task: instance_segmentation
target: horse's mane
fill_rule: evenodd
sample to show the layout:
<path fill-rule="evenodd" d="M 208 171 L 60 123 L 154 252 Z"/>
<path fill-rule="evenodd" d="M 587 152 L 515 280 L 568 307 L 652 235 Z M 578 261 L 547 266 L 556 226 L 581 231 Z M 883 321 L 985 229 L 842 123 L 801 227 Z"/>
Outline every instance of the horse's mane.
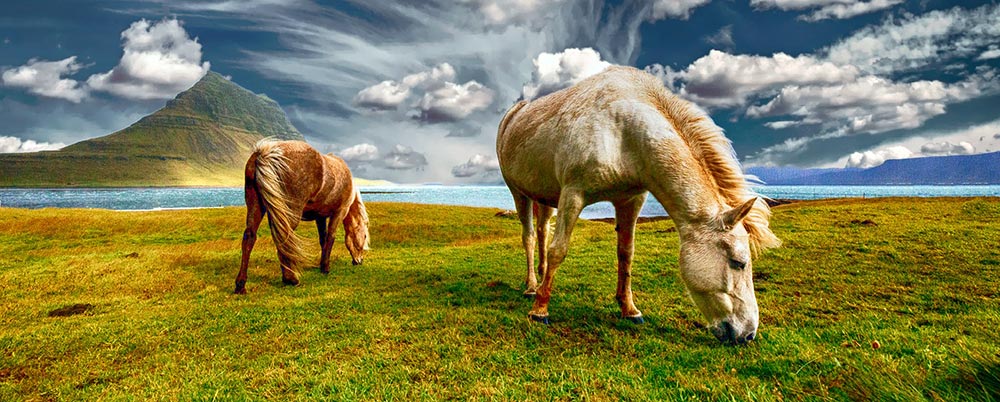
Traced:
<path fill-rule="evenodd" d="M 780 241 L 769 229 L 770 210 L 764 198 L 752 190 L 736 156 L 730 140 L 725 137 L 723 132 L 704 111 L 692 103 L 682 99 L 667 91 L 659 81 L 649 76 L 649 92 L 654 100 L 653 104 L 672 125 L 686 143 L 706 174 L 705 177 L 713 184 L 728 207 L 736 207 L 757 196 L 757 201 L 747 216 L 742 221 L 749 235 L 750 245 L 754 253 L 780 245 Z"/>

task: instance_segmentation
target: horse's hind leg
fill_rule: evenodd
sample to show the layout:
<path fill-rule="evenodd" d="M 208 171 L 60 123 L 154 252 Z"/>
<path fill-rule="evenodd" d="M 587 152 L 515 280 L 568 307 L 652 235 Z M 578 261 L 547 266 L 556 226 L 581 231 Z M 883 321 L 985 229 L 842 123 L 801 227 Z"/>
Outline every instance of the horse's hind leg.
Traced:
<path fill-rule="evenodd" d="M 325 217 L 320 217 L 315 220 L 317 226 L 319 241 L 321 248 L 320 271 L 325 274 L 329 273 L 329 259 L 331 247 L 332 246 L 328 236 L 328 219 Z"/>
<path fill-rule="evenodd" d="M 635 225 L 645 199 L 645 195 L 635 197 L 623 202 L 615 203 L 615 216 L 617 239 L 618 277 L 616 297 L 622 312 L 622 317 L 630 320 L 635 323 L 643 323 L 642 313 L 635 307 L 631 285 L 631 268 L 634 250 L 634 233 Z"/>
<path fill-rule="evenodd" d="M 575 224 L 585 204 L 585 200 L 581 191 L 571 188 L 564 188 L 560 196 L 558 208 L 557 222 L 552 241 L 548 248 L 546 273 L 537 291 L 534 303 L 529 315 L 532 320 L 548 324 L 549 320 L 547 308 L 551 295 L 555 272 L 567 255 L 570 238 Z"/>
<path fill-rule="evenodd" d="M 526 253 L 526 264 L 527 268 L 526 279 L 526 289 L 524 294 L 528 296 L 535 295 L 538 284 L 534 269 L 534 259 L 535 235 L 532 225 L 532 202 L 529 198 L 515 190 L 511 190 L 515 206 L 522 228 L 522 244 Z"/>
<path fill-rule="evenodd" d="M 547 267 L 547 254 L 549 227 L 549 222 L 554 212 L 554 208 L 535 202 L 534 207 L 538 254 L 538 267 L 537 272 L 540 277 L 544 277 Z"/>
<path fill-rule="evenodd" d="M 255 243 L 259 226 L 263 218 L 263 210 L 260 204 L 256 188 L 253 183 L 248 183 L 245 188 L 245 199 L 247 207 L 246 220 L 246 228 L 243 235 L 241 250 L 241 262 L 240 269 L 235 281 L 235 294 L 246 294 L 245 286 L 247 279 L 247 273 L 250 255 Z"/>

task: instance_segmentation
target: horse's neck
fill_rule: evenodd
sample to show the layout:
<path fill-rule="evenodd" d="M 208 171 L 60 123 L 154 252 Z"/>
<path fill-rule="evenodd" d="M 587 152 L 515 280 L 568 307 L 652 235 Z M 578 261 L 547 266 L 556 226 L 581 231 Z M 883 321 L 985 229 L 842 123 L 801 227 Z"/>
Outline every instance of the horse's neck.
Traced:
<path fill-rule="evenodd" d="M 648 189 L 660 203 L 678 226 L 713 218 L 720 212 L 721 205 L 717 189 L 707 176 L 700 162 L 696 160 L 685 145 L 672 149 L 662 149 L 647 154 L 655 155 L 652 160 L 647 161 L 646 172 Z"/>

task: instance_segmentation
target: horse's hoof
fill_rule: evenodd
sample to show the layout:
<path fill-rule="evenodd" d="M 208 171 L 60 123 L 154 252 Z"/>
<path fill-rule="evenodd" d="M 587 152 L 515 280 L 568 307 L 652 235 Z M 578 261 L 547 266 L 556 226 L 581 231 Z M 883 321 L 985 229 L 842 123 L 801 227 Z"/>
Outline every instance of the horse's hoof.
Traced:
<path fill-rule="evenodd" d="M 296 286 L 299 284 L 299 280 L 295 279 L 282 278 L 282 282 L 287 285 Z"/>
<path fill-rule="evenodd" d="M 523 294 L 523 296 L 528 297 L 535 297 L 536 293 L 536 290 L 534 289 L 527 289 Z"/>
<path fill-rule="evenodd" d="M 548 316 L 539 316 L 531 314 L 529 314 L 529 318 L 533 321 L 541 323 L 546 325 L 550 325 L 550 321 Z"/>
<path fill-rule="evenodd" d="M 235 286 L 234 294 L 246 294 L 246 292 L 245 285 L 246 281 L 237 281 L 236 285 Z"/>
<path fill-rule="evenodd" d="M 640 314 L 639 316 L 629 317 L 624 317 L 633 323 L 636 324 L 644 324 L 644 319 Z"/>

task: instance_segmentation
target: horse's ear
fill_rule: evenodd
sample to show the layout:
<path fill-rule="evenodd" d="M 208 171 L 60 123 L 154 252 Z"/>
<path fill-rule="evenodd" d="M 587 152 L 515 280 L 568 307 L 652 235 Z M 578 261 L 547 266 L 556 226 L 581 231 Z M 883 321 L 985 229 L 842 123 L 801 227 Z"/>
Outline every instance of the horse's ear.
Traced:
<path fill-rule="evenodd" d="M 746 217 L 751 210 L 759 198 L 755 197 L 750 199 L 738 207 L 730 209 L 722 214 L 722 221 L 724 226 L 727 230 L 732 228 L 739 222 Z"/>

